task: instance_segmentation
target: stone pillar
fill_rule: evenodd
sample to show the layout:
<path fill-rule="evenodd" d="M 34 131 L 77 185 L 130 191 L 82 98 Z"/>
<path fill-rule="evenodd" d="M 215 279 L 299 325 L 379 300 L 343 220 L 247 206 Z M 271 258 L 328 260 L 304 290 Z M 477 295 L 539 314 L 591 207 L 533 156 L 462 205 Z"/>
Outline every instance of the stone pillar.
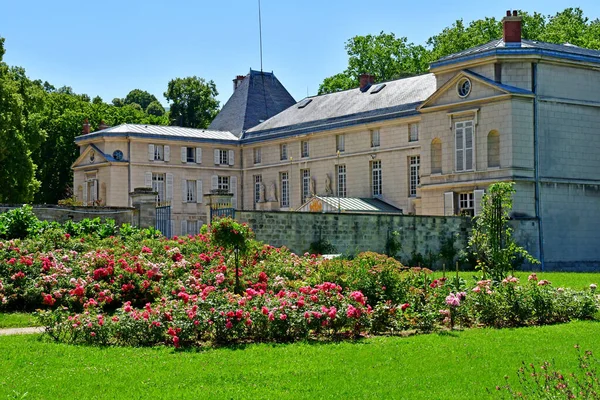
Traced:
<path fill-rule="evenodd" d="M 218 213 L 219 210 L 228 210 L 231 212 L 235 212 L 232 205 L 233 193 L 224 192 L 219 190 L 212 190 L 210 194 L 205 194 L 204 197 L 206 206 L 207 218 L 208 223 L 210 223 L 214 213 Z"/>
<path fill-rule="evenodd" d="M 135 208 L 133 221 L 135 226 L 141 228 L 155 227 L 156 221 L 156 197 L 158 193 L 149 188 L 134 188 L 134 191 L 129 193 L 132 201 L 132 206 Z"/>

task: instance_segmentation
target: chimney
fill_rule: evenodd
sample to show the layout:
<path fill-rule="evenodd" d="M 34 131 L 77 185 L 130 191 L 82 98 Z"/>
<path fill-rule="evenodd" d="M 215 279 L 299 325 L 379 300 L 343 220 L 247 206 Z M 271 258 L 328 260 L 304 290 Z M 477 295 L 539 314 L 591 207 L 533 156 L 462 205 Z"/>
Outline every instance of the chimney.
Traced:
<path fill-rule="evenodd" d="M 106 124 L 105 123 L 102 119 L 98 128 L 98 130 L 103 130 L 109 128 L 110 126 Z"/>
<path fill-rule="evenodd" d="M 506 47 L 520 47 L 521 43 L 522 24 L 522 20 L 521 16 L 518 16 L 516 10 L 512 11 L 508 10 L 505 16 L 502 21 L 503 25 L 503 39 Z"/>
<path fill-rule="evenodd" d="M 364 92 L 373 84 L 375 83 L 374 80 L 374 76 L 370 74 L 366 73 L 364 73 L 359 76 L 360 87 L 359 85 L 361 91 Z"/>
<path fill-rule="evenodd" d="M 90 133 L 90 125 L 88 119 L 86 118 L 83 124 L 82 134 L 85 135 Z"/>
<path fill-rule="evenodd" d="M 237 75 L 236 78 L 233 79 L 233 83 L 234 91 L 240 86 L 245 77 L 244 75 Z"/>

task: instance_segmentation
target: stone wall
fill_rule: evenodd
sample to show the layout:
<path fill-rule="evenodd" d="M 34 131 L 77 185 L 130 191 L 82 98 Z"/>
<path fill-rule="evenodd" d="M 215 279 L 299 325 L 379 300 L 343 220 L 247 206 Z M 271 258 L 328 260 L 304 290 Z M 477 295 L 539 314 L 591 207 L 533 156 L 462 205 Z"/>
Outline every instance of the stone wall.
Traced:
<path fill-rule="evenodd" d="M 134 224 L 134 209 L 126 207 L 67 207 L 52 205 L 33 205 L 33 211 L 40 220 L 61 222 L 62 223 L 68 220 L 79 221 L 87 218 L 91 219 L 99 217 L 103 220 L 108 219 L 114 219 L 117 225 L 125 223 Z M 0 214 L 12 209 L 22 207 L 15 205 L 0 205 Z"/>

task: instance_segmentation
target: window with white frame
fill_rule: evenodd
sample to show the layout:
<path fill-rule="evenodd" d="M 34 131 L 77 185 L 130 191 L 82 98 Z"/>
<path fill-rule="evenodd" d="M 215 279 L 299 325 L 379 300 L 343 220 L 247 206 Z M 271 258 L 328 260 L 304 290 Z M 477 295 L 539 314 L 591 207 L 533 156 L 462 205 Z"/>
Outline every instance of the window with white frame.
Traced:
<path fill-rule="evenodd" d="M 473 216 L 474 214 L 475 203 L 474 200 L 474 192 L 464 192 L 458 194 L 458 202 L 459 214 Z"/>
<path fill-rule="evenodd" d="M 409 141 L 411 142 L 420 140 L 419 139 L 419 124 L 417 123 L 412 123 L 414 124 L 409 124 Z"/>
<path fill-rule="evenodd" d="M 473 120 L 468 121 L 458 122 L 455 123 L 455 165 L 456 171 L 469 171 L 473 170 L 474 158 L 474 135 Z"/>
<path fill-rule="evenodd" d="M 260 164 L 262 159 L 262 155 L 261 148 L 259 147 L 255 148 L 254 149 L 254 164 Z"/>
<path fill-rule="evenodd" d="M 256 209 L 256 204 L 259 203 L 261 195 L 262 179 L 262 175 L 255 175 L 254 178 L 254 205 Z"/>
<path fill-rule="evenodd" d="M 343 134 L 339 134 L 341 135 L 336 135 L 336 151 L 340 152 L 344 152 L 345 150 L 345 135 Z"/>
<path fill-rule="evenodd" d="M 370 131 L 371 147 L 379 147 L 380 145 L 380 133 L 379 129 L 374 129 Z"/>
<path fill-rule="evenodd" d="M 289 176 L 288 172 L 281 172 L 280 175 L 281 188 L 280 201 L 280 205 L 283 209 L 290 206 L 289 197 L 290 192 L 289 183 Z"/>
<path fill-rule="evenodd" d="M 382 169 L 381 160 L 375 160 L 371 162 L 371 176 L 372 196 L 382 196 Z"/>
<path fill-rule="evenodd" d="M 280 160 L 287 160 L 288 158 L 288 145 L 286 144 L 281 144 L 280 147 Z"/>
<path fill-rule="evenodd" d="M 154 160 L 157 161 L 164 161 L 164 145 L 154 145 Z"/>
<path fill-rule="evenodd" d="M 96 172 L 91 173 L 85 173 L 85 186 L 84 203 L 95 205 L 94 204 L 98 201 L 99 197 L 99 186 Z"/>
<path fill-rule="evenodd" d="M 218 176 L 217 181 L 217 189 L 224 191 L 229 192 L 230 188 L 230 177 L 228 176 Z"/>
<path fill-rule="evenodd" d="M 220 166 L 221 165 L 228 165 L 229 163 L 227 150 L 218 150 L 219 154 L 218 152 L 219 158 L 218 158 Z"/>
<path fill-rule="evenodd" d="M 310 186 L 311 180 L 310 169 L 302 169 L 301 172 L 301 185 L 302 191 L 301 196 L 301 203 L 303 203 L 310 198 L 311 193 L 310 192 Z"/>
<path fill-rule="evenodd" d="M 193 203 L 195 203 L 197 199 L 197 184 L 196 180 L 184 180 L 186 189 L 185 192 L 186 198 L 185 196 L 184 202 Z"/>
<path fill-rule="evenodd" d="M 347 195 L 347 190 L 346 181 L 347 183 L 346 174 L 346 165 L 338 165 L 337 168 L 337 196 L 340 197 L 346 197 Z"/>
<path fill-rule="evenodd" d="M 309 157 L 309 142 L 307 141 L 301 141 L 301 157 Z"/>
<path fill-rule="evenodd" d="M 157 193 L 157 202 L 161 202 L 165 201 L 165 174 L 159 173 L 152 173 L 152 190 Z"/>
<path fill-rule="evenodd" d="M 186 162 L 191 163 L 195 163 L 196 161 L 196 148 L 194 147 L 186 147 Z"/>
<path fill-rule="evenodd" d="M 415 197 L 417 193 L 417 188 L 419 184 L 420 180 L 419 176 L 420 168 L 420 156 L 409 156 L 409 197 Z"/>
<path fill-rule="evenodd" d="M 186 234 L 191 235 L 195 235 L 199 233 L 199 224 L 197 220 L 188 220 L 187 223 L 187 230 Z"/>

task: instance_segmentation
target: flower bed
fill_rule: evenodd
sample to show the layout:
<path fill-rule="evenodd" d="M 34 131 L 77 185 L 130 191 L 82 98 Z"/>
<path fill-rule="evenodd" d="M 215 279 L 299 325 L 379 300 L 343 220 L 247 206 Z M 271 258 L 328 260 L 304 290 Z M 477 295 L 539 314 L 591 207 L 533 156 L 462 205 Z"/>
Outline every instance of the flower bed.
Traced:
<path fill-rule="evenodd" d="M 211 232 L 169 240 L 158 236 L 153 231 L 141 231 L 126 227 L 115 237 L 97 233 L 102 229 L 66 232 L 65 227 L 52 226 L 27 239 L 0 242 L 0 310 L 45 310 L 39 315 L 50 337 L 64 342 L 144 346 L 164 343 L 178 347 L 209 343 L 228 343 L 240 341 L 291 341 L 314 337 L 336 337 L 399 332 L 404 330 L 429 331 L 442 328 L 481 326 L 505 327 L 563 322 L 575 318 L 588 319 L 594 317 L 598 306 L 593 287 L 583 292 L 556 288 L 546 281 L 538 281 L 535 276 L 521 284 L 515 277 L 496 283 L 482 279 L 475 287 L 468 287 L 460 280 L 433 279 L 430 270 L 405 267 L 395 260 L 375 253 L 362 253 L 352 260 L 326 260 L 314 255 L 299 256 L 246 238 L 238 278 L 241 286 L 235 294 L 236 279 L 233 253 L 222 246 L 217 246 Z"/>

